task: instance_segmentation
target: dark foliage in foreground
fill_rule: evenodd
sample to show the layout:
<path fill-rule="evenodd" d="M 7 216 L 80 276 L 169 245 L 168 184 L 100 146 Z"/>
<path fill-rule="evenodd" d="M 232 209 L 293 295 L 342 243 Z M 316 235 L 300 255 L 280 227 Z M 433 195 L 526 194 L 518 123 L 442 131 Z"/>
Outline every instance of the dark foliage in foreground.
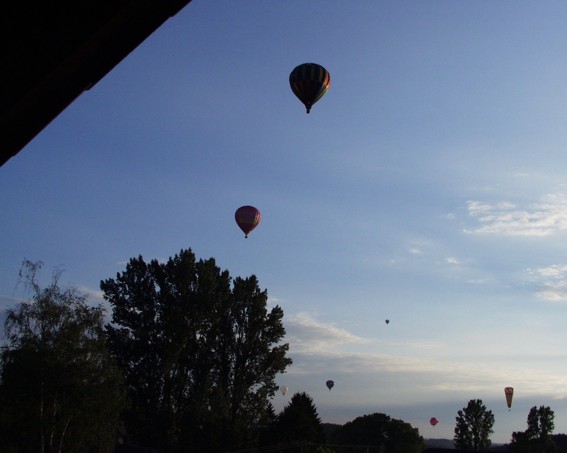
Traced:
<path fill-rule="evenodd" d="M 260 290 L 256 276 L 232 279 L 227 271 L 221 271 L 213 259 L 197 261 L 191 250 L 184 250 L 164 263 L 153 260 L 147 262 L 141 257 L 131 259 L 122 273 L 100 283 L 105 298 L 112 306 L 112 323 L 107 326 L 108 339 L 113 354 L 123 370 L 132 407 L 125 417 L 128 432 L 134 440 L 172 453 L 180 451 L 219 452 L 254 446 L 259 438 L 258 426 L 262 426 L 268 413 L 269 400 L 276 390 L 275 375 L 284 371 L 291 361 L 286 355 L 289 345 L 280 343 L 286 333 L 282 324 L 283 312 L 278 305 L 267 311 L 267 292 Z"/>
<path fill-rule="evenodd" d="M 101 307 L 88 307 L 85 302 L 86 297 L 72 288 L 61 288 L 58 283 L 60 272 L 54 274 L 52 283 L 46 288 L 40 288 L 37 277 L 41 264 L 25 261 L 20 275 L 32 293 L 32 300 L 8 311 L 5 327 L 7 343 L 2 349 L 0 360 L 0 452 L 44 452 L 103 453 L 113 451 L 118 415 L 124 404 L 120 374 L 106 347 L 103 331 L 103 311 Z"/>
<path fill-rule="evenodd" d="M 474 399 L 469 401 L 468 406 L 458 411 L 454 433 L 454 437 L 455 447 L 467 451 L 485 451 L 489 449 L 491 445 L 490 435 L 493 433 L 494 417 L 492 411 L 488 410 L 480 399 Z"/>
<path fill-rule="evenodd" d="M 377 451 L 382 451 L 390 453 L 418 453 L 422 451 L 424 447 L 424 441 L 417 429 L 406 423 L 401 420 L 394 419 L 382 413 L 373 413 L 373 414 L 361 416 L 347 423 L 336 431 L 333 437 L 334 443 L 341 445 L 365 445 Z"/>

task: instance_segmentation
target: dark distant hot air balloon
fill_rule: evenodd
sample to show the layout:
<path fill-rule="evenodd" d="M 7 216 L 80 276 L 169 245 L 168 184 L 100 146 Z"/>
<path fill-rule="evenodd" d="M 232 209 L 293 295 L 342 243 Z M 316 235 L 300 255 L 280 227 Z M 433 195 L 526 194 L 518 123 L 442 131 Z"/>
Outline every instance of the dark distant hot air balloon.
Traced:
<path fill-rule="evenodd" d="M 512 400 L 514 392 L 514 389 L 511 387 L 505 387 L 504 392 L 505 390 L 505 394 L 507 405 L 510 411 L 510 409 L 512 404 Z"/>
<path fill-rule="evenodd" d="M 327 380 L 326 383 L 327 388 L 328 386 L 329 392 L 334 386 L 334 381 L 332 380 Z"/>
<path fill-rule="evenodd" d="M 292 91 L 305 106 L 308 114 L 311 108 L 317 101 L 323 97 L 330 87 L 330 73 L 323 67 L 314 63 L 305 63 L 296 67 L 289 76 L 289 80 Z"/>
<path fill-rule="evenodd" d="M 389 324 L 390 320 L 389 322 L 389 319 L 386 319 L 385 322 L 387 324 Z"/>
<path fill-rule="evenodd" d="M 249 233 L 259 224 L 261 219 L 261 215 L 260 211 L 256 208 L 252 206 L 242 206 L 236 210 L 235 214 L 235 218 L 236 222 L 240 228 L 245 234 L 246 239 Z"/>
<path fill-rule="evenodd" d="M 430 424 L 433 426 L 437 426 L 435 425 L 438 424 L 438 420 L 434 417 L 433 416 L 430 420 Z"/>

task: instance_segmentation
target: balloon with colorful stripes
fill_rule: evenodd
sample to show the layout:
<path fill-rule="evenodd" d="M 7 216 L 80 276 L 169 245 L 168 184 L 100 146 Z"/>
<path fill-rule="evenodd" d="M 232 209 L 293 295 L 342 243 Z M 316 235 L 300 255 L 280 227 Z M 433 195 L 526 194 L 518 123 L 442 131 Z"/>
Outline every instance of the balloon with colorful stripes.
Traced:
<path fill-rule="evenodd" d="M 325 95 L 330 86 L 330 74 L 323 66 L 313 63 L 305 63 L 296 67 L 290 74 L 289 80 L 292 91 L 305 106 L 308 114 L 314 104 Z"/>

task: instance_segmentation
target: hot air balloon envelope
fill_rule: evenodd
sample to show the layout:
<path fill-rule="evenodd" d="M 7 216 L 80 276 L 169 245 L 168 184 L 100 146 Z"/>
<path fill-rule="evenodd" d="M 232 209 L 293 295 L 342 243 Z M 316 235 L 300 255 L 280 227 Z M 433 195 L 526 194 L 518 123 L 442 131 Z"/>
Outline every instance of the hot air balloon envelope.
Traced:
<path fill-rule="evenodd" d="M 389 324 L 390 320 L 389 322 L 389 319 L 387 319 L 385 320 L 386 324 Z"/>
<path fill-rule="evenodd" d="M 505 395 L 508 408 L 511 408 L 514 389 L 511 387 L 507 387 L 503 390 L 505 391 Z"/>
<path fill-rule="evenodd" d="M 305 63 L 296 67 L 289 76 L 289 80 L 292 91 L 305 106 L 308 114 L 311 108 L 317 101 L 323 97 L 330 87 L 330 73 L 323 67 L 314 63 Z"/>
<path fill-rule="evenodd" d="M 433 426 L 436 426 L 434 425 L 438 424 L 438 420 L 434 417 L 433 416 L 430 420 L 430 424 Z"/>
<path fill-rule="evenodd" d="M 281 392 L 284 396 L 287 393 L 288 389 L 288 387 L 286 386 L 281 386 L 283 387 L 280 387 Z"/>
<path fill-rule="evenodd" d="M 329 392 L 334 386 L 334 381 L 332 380 L 327 380 L 326 383 L 327 388 L 328 386 Z"/>
<path fill-rule="evenodd" d="M 248 234 L 257 227 L 260 222 L 261 218 L 261 214 L 259 210 L 252 206 L 242 206 L 236 210 L 235 214 L 235 218 L 236 222 L 240 228 L 245 234 L 245 237 L 248 237 Z"/>

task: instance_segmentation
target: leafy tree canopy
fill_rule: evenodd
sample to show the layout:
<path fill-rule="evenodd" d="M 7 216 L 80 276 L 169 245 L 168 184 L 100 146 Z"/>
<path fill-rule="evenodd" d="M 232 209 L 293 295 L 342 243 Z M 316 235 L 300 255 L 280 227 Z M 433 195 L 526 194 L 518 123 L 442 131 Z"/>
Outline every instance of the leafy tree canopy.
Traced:
<path fill-rule="evenodd" d="M 279 305 L 267 310 L 267 292 L 260 289 L 255 276 L 231 278 L 227 270 L 221 271 L 213 258 L 197 261 L 192 251 L 188 248 L 164 262 L 153 260 L 147 262 L 141 257 L 131 259 L 122 273 L 101 282 L 101 289 L 112 306 L 112 322 L 106 326 L 112 352 L 124 370 L 132 408 L 127 417 L 127 428 L 139 442 L 173 452 L 183 448 L 205 452 L 243 448 L 254 443 L 253 427 L 259 425 L 268 408 L 268 400 L 276 391 L 275 376 L 292 363 L 286 356 L 288 345 L 281 342 L 286 332 L 282 324 L 283 312 Z"/>
<path fill-rule="evenodd" d="M 469 401 L 467 407 L 459 410 L 456 418 L 456 422 L 454 440 L 456 448 L 459 449 L 475 451 L 484 451 L 489 449 L 491 445 L 490 435 L 494 432 L 492 430 L 495 420 L 492 411 L 488 410 L 480 399 L 474 399 Z"/>
<path fill-rule="evenodd" d="M 121 376 L 106 347 L 103 325 L 103 311 L 101 307 L 91 307 L 86 304 L 86 297 L 72 288 L 61 288 L 58 283 L 61 272 L 55 272 L 50 286 L 41 288 L 37 276 L 42 264 L 24 261 L 20 275 L 32 295 L 32 299 L 9 311 L 4 325 L 7 344 L 1 349 L 0 362 L 0 451 L 35 452 L 111 452 L 114 447 L 114 437 L 120 411 L 124 402 L 121 386 Z"/>
<path fill-rule="evenodd" d="M 513 432 L 511 446 L 514 451 L 525 453 L 550 453 L 555 451 L 555 443 L 551 435 L 554 429 L 554 411 L 549 407 L 543 405 L 538 408 L 535 406 L 531 408 L 527 418 L 527 430 L 523 432 Z"/>
<path fill-rule="evenodd" d="M 321 443 L 325 441 L 321 422 L 314 403 L 311 397 L 304 392 L 300 393 L 295 393 L 280 415 L 278 417 L 276 427 L 277 437 L 280 443 L 284 444 L 303 443 Z"/>
<path fill-rule="evenodd" d="M 343 445 L 357 445 L 380 448 L 389 453 L 418 453 L 422 451 L 424 447 L 424 443 L 423 439 L 420 435 L 418 429 L 401 420 L 393 419 L 382 413 L 375 413 L 358 417 L 337 430 L 335 437 L 336 441 Z"/>

